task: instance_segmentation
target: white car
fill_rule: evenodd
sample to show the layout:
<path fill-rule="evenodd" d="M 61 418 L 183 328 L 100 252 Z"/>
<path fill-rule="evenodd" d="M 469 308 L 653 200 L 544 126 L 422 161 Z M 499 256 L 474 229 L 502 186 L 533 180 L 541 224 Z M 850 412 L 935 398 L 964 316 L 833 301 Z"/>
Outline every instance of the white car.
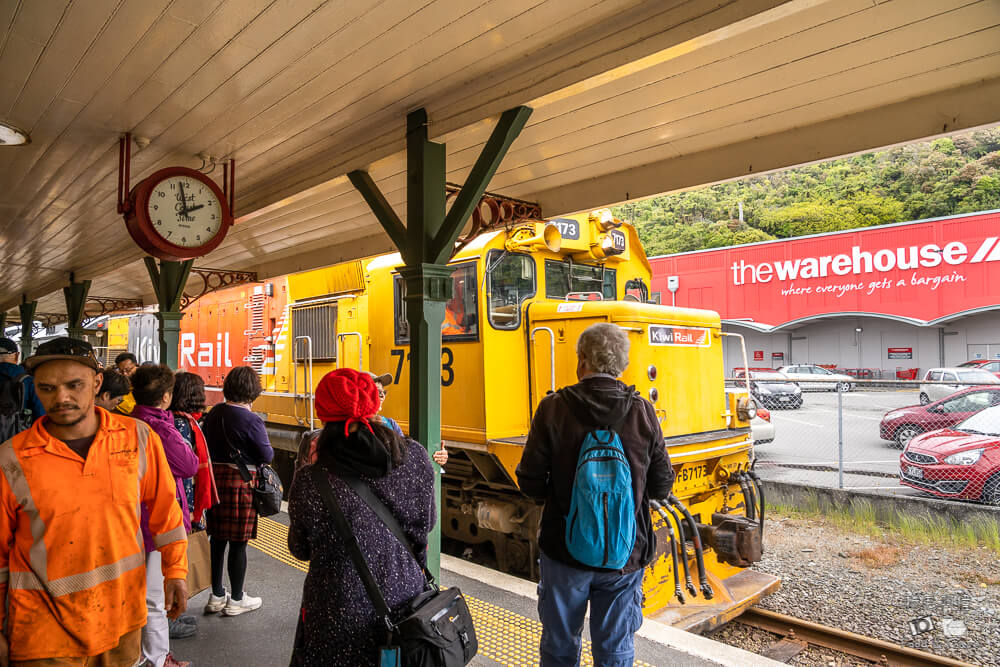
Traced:
<path fill-rule="evenodd" d="M 931 368 L 925 373 L 924 382 L 941 382 L 945 384 L 921 384 L 919 398 L 921 404 L 925 405 L 945 397 L 959 390 L 974 385 L 962 383 L 989 384 L 1000 384 L 1000 379 L 990 372 L 979 368 L 958 367 Z"/>
<path fill-rule="evenodd" d="M 814 389 L 834 391 L 851 391 L 855 386 L 855 378 L 847 375 L 835 373 L 819 366 L 806 364 L 783 366 L 777 370 L 786 375 L 803 389 Z"/>

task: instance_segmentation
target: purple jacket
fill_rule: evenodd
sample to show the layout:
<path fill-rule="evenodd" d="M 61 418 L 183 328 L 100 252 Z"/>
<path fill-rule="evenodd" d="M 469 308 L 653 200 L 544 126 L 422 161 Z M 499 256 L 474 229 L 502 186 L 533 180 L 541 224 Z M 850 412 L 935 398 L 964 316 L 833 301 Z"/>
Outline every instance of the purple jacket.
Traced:
<path fill-rule="evenodd" d="M 137 404 L 130 416 L 145 422 L 160 437 L 167 460 L 175 480 L 176 497 L 181 506 L 186 532 L 191 530 L 190 510 L 187 505 L 187 499 L 183 487 L 183 479 L 194 476 L 198 472 L 199 462 L 196 454 L 182 437 L 175 427 L 172 413 L 162 409 Z M 145 507 L 142 507 L 142 529 L 147 552 L 151 552 L 153 548 L 151 537 L 148 527 L 148 514 Z"/>

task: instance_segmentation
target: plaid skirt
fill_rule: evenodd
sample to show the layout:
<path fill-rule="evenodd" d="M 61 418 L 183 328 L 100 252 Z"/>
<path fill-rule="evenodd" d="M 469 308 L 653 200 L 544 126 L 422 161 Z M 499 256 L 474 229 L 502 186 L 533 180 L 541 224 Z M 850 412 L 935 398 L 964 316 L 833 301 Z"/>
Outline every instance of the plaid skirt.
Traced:
<path fill-rule="evenodd" d="M 256 480 L 256 471 L 251 470 L 251 483 L 244 482 L 238 469 L 230 465 L 218 463 L 213 463 L 213 472 L 221 502 L 207 511 L 207 531 L 210 537 L 231 541 L 243 542 L 256 538 L 258 516 L 254 506 L 251 486 Z"/>

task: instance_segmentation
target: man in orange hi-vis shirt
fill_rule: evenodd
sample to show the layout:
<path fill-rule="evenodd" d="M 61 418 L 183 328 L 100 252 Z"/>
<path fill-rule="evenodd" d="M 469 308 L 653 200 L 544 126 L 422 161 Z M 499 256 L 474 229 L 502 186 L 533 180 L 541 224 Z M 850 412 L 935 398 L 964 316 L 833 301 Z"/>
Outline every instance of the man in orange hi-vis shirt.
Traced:
<path fill-rule="evenodd" d="M 145 586 L 145 551 L 140 525 L 141 504 L 147 507 L 153 543 L 161 553 L 168 615 L 175 619 L 186 607 L 186 536 L 175 494 L 175 483 L 159 439 L 143 422 L 112 414 L 93 404 L 103 379 L 89 343 L 62 337 L 45 343 L 23 364 L 33 374 L 37 393 L 48 414 L 0 446 L 0 624 L 6 607 L 6 632 L 0 640 L 0 667 L 28 667 L 69 666 L 132 667 L 140 658 L 140 630 L 146 621 Z"/>

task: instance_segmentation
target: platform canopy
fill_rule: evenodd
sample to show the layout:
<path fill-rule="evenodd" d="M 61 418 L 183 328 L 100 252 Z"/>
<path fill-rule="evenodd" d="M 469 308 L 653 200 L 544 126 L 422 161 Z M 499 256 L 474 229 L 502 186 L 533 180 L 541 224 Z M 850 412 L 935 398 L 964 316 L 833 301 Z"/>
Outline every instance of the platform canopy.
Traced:
<path fill-rule="evenodd" d="M 279 0 L 33 0 L 0 2 L 0 119 L 29 132 L 31 144 L 0 147 L 0 308 L 17 320 L 16 303 L 38 299 L 37 312 L 66 312 L 62 289 L 71 278 L 94 281 L 89 294 L 155 301 L 140 251 L 115 211 L 119 137 L 126 131 L 150 143 L 133 154 L 132 183 L 164 166 L 201 166 L 200 154 L 236 159 L 236 224 L 225 243 L 195 266 L 257 271 L 260 278 L 392 249 L 391 243 L 344 174 L 366 168 L 401 215 L 405 212 L 405 114 L 421 106 L 428 111 L 431 138 L 447 145 L 448 179 L 461 184 L 501 112 L 523 104 L 535 110 L 490 185 L 490 190 L 538 203 L 552 216 L 984 125 L 1000 121 L 1000 4 L 994 0 L 493 0 L 335 1 Z"/>

